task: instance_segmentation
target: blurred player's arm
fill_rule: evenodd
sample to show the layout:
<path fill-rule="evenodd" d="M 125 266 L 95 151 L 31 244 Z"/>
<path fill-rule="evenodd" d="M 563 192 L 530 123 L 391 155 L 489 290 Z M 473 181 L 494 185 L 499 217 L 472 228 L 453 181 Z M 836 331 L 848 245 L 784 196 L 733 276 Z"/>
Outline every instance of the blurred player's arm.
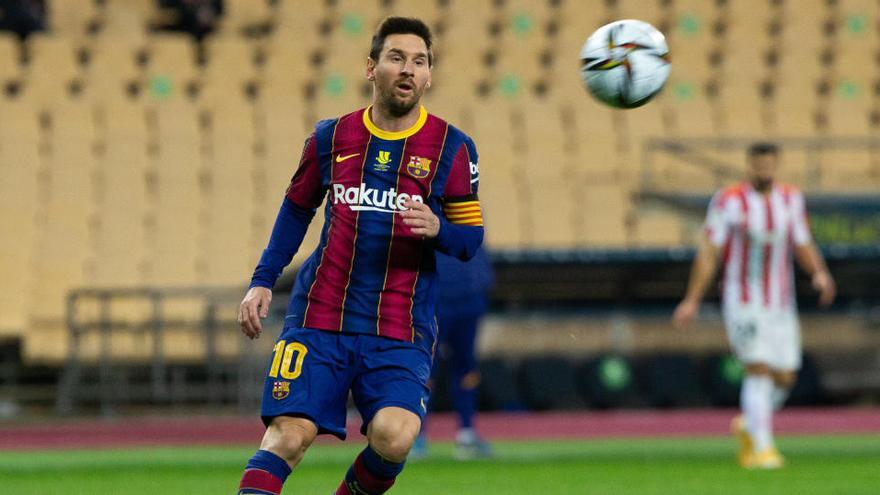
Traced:
<path fill-rule="evenodd" d="M 721 248 L 727 241 L 730 235 L 732 223 L 737 211 L 729 195 L 722 191 L 714 196 L 709 206 L 705 223 L 704 234 L 701 238 L 692 267 L 688 284 L 685 295 L 673 314 L 673 322 L 676 327 L 683 327 L 692 321 L 698 313 L 700 304 L 711 282 L 714 278 L 719 263 Z"/>
<path fill-rule="evenodd" d="M 685 296 L 674 312 L 673 321 L 678 328 L 686 325 L 693 320 L 699 310 L 699 306 L 710 284 L 714 278 L 717 270 L 720 253 L 720 248 L 713 243 L 708 236 L 704 236 L 701 240 L 693 263 Z"/>
<path fill-rule="evenodd" d="M 822 255 L 811 236 L 803 196 L 798 192 L 794 197 L 794 213 L 792 233 L 795 246 L 794 253 L 795 259 L 800 267 L 810 275 L 813 288 L 819 293 L 819 306 L 828 307 L 833 301 L 836 295 L 836 286 Z"/>
<path fill-rule="evenodd" d="M 298 168 L 290 183 L 276 219 L 267 247 L 263 252 L 252 277 L 249 289 L 240 306 L 238 318 L 243 333 L 251 338 L 257 338 L 262 330 L 260 318 L 268 317 L 268 308 L 272 298 L 272 288 L 285 267 L 289 264 L 299 248 L 317 208 L 323 200 L 324 191 L 321 184 L 321 176 L 317 158 L 315 138 L 313 134 L 305 143 L 303 154 Z"/>

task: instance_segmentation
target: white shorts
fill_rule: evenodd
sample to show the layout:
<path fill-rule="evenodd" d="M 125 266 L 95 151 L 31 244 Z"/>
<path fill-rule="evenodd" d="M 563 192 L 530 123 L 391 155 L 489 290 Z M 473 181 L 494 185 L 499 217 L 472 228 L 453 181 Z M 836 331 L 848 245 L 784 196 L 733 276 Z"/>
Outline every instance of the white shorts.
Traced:
<path fill-rule="evenodd" d="M 724 318 L 727 336 L 732 349 L 737 358 L 744 364 L 763 363 L 775 370 L 792 371 L 799 369 L 801 365 L 801 345 L 800 326 L 796 311 L 792 310 L 774 310 L 743 308 L 730 308 L 724 310 Z"/>

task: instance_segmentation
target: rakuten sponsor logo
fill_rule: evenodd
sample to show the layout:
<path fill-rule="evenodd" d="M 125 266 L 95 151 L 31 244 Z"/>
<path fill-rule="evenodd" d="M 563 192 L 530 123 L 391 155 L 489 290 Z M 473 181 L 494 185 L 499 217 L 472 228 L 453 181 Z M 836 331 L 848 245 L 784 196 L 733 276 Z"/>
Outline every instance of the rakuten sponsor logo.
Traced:
<path fill-rule="evenodd" d="M 421 195 L 410 195 L 406 193 L 399 193 L 393 188 L 382 191 L 367 187 L 365 183 L 361 183 L 359 187 L 351 187 L 347 188 L 341 184 L 333 184 L 333 203 L 347 205 L 354 211 L 376 211 L 394 213 L 405 209 L 404 204 L 408 198 L 416 202 L 425 203 Z"/>

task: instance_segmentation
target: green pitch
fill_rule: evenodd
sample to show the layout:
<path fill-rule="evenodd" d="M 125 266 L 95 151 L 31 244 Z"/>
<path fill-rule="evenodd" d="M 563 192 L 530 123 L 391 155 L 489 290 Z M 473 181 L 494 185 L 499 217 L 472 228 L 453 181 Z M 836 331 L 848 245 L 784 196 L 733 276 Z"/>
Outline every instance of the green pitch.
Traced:
<path fill-rule="evenodd" d="M 514 442 L 496 443 L 497 457 L 492 460 L 465 463 L 452 460 L 450 445 L 432 445 L 430 459 L 409 464 L 391 493 L 428 495 L 505 494 L 547 495 L 564 494 L 789 494 L 877 494 L 880 487 L 880 435 L 818 436 L 783 438 L 778 442 L 790 465 L 777 472 L 751 472 L 740 469 L 733 461 L 734 441 L 724 438 L 633 439 L 623 440 Z M 139 494 L 149 495 L 234 494 L 243 465 L 254 450 L 246 447 L 215 448 L 163 448 L 120 450 L 49 452 L 0 452 L 0 492 L 18 495 Z M 350 443 L 343 446 L 314 446 L 287 484 L 284 494 L 331 494 L 359 447 Z"/>

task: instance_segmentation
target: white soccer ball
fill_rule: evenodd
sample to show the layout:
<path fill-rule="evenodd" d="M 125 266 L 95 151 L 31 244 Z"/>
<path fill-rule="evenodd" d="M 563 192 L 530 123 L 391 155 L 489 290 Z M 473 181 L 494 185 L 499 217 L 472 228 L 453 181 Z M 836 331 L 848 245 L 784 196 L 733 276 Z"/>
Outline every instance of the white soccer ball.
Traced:
<path fill-rule="evenodd" d="M 664 35 L 650 24 L 642 21 L 629 19 L 612 22 L 599 28 L 587 39 L 580 52 L 581 64 L 581 75 L 585 85 L 592 95 L 605 104 L 621 108 L 634 108 L 645 104 L 661 91 L 670 73 L 668 48 Z"/>

